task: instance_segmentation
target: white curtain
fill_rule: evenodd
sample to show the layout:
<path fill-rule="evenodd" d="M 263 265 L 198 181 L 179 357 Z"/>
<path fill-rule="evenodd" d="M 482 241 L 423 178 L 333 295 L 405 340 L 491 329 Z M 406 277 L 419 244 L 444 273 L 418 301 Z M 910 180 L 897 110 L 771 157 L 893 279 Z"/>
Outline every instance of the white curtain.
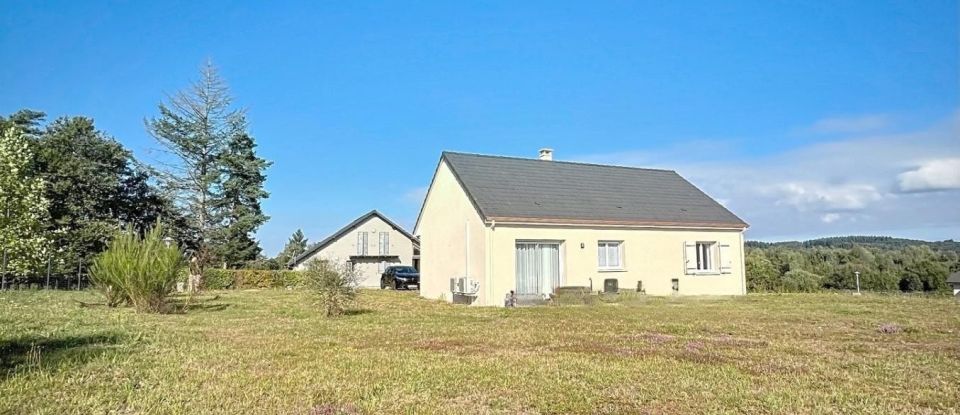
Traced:
<path fill-rule="evenodd" d="M 556 244 L 542 244 L 540 250 L 543 263 L 541 275 L 543 287 L 541 293 L 546 294 L 553 293 L 555 287 L 562 285 L 560 280 L 559 263 L 559 246 Z"/>
<path fill-rule="evenodd" d="M 559 269 L 559 244 L 517 243 L 516 248 L 516 291 L 518 295 L 540 295 L 552 293 L 555 287 L 562 285 L 561 277 Z"/>

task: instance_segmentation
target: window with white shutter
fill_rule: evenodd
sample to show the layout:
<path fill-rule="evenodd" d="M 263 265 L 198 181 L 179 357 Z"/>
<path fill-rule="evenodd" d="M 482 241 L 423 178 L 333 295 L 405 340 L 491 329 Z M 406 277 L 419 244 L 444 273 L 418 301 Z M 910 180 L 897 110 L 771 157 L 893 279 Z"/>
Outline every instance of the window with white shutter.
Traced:
<path fill-rule="evenodd" d="M 724 254 L 717 252 L 717 242 L 711 242 L 699 241 L 697 242 L 686 242 L 684 245 L 684 252 L 685 270 L 687 274 L 711 273 L 715 273 L 722 270 L 719 257 Z"/>
<path fill-rule="evenodd" d="M 368 251 L 367 247 L 368 241 L 368 232 L 358 232 L 357 239 L 357 255 L 367 255 Z"/>
<path fill-rule="evenodd" d="M 731 248 L 729 244 L 719 244 L 719 256 L 718 261 L 720 265 L 720 269 L 721 273 L 727 274 L 732 272 L 733 257 Z"/>
<path fill-rule="evenodd" d="M 379 232 L 379 255 L 389 255 L 389 232 Z"/>

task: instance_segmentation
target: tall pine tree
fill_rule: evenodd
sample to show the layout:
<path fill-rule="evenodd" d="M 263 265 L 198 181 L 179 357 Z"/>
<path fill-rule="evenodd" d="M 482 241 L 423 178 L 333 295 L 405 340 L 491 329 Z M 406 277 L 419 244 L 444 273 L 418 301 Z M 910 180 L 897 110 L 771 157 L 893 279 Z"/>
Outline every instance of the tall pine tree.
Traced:
<path fill-rule="evenodd" d="M 233 108 L 228 87 L 209 61 L 201 70 L 201 77 L 188 88 L 169 97 L 168 102 L 159 104 L 159 116 L 146 122 L 148 131 L 172 157 L 161 170 L 159 177 L 163 185 L 179 206 L 187 212 L 188 222 L 193 232 L 183 244 L 191 248 L 195 272 L 201 272 L 213 259 L 212 241 L 224 231 L 224 221 L 218 201 L 222 196 L 224 182 L 223 155 L 232 139 L 245 133 L 246 123 L 243 111 Z"/>
<path fill-rule="evenodd" d="M 276 259 L 280 267 L 284 268 L 288 266 L 289 262 L 291 261 L 301 254 L 306 251 L 308 244 L 308 240 L 299 228 L 290 238 L 285 246 Z"/>
<path fill-rule="evenodd" d="M 218 236 L 215 249 L 218 259 L 230 267 L 240 267 L 258 258 L 261 250 L 253 235 L 259 226 L 269 219 L 262 211 L 259 200 L 269 197 L 269 193 L 264 190 L 265 170 L 272 164 L 257 156 L 255 150 L 256 144 L 249 134 L 243 132 L 233 136 L 219 160 L 225 180 L 223 184 L 221 197 L 217 200 L 216 206 L 224 220 L 224 226 Z"/>

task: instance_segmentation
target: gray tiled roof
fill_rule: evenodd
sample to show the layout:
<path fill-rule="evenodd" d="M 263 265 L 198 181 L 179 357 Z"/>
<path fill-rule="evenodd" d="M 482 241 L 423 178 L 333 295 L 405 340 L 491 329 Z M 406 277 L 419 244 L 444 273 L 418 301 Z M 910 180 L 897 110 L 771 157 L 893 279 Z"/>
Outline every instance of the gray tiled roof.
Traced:
<path fill-rule="evenodd" d="M 528 159 L 449 152 L 444 152 L 443 156 L 483 217 L 488 220 L 613 224 L 695 226 L 714 227 L 747 227 L 746 223 L 673 171 L 533 159 Z"/>
<path fill-rule="evenodd" d="M 947 282 L 950 283 L 956 283 L 960 284 L 960 271 L 959 271 L 948 275 Z"/>

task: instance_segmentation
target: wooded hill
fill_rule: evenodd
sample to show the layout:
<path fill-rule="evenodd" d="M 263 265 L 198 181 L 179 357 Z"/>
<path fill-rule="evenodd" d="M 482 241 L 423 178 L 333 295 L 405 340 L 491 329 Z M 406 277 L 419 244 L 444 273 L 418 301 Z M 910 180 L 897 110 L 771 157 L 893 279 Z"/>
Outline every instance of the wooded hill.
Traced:
<path fill-rule="evenodd" d="M 769 242 L 747 241 L 746 246 L 745 266 L 748 289 L 755 292 L 807 292 L 825 290 L 856 290 L 856 274 L 860 273 L 860 286 L 861 290 L 949 292 L 946 280 L 949 273 L 960 270 L 960 243 L 950 240 L 935 242 L 878 236 L 847 236 L 823 238 L 805 241 Z"/>

